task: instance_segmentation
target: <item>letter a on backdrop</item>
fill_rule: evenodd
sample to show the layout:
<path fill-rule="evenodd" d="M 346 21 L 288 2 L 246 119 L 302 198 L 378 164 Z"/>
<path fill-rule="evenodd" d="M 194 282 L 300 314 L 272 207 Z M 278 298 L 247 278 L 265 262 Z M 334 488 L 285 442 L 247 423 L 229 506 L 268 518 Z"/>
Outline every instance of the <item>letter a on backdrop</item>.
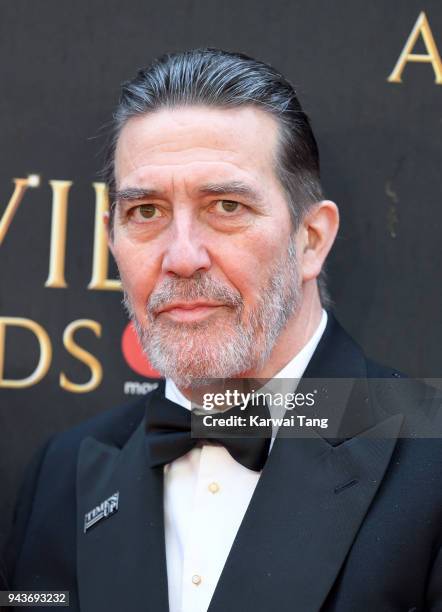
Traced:
<path fill-rule="evenodd" d="M 431 63 L 435 74 L 435 84 L 442 84 L 442 61 L 431 30 L 426 14 L 422 11 L 419 16 L 402 51 L 402 52 L 392 72 L 387 80 L 392 83 L 401 83 L 403 70 L 408 62 L 412 62 Z M 421 35 L 428 54 L 416 54 L 412 52 L 420 35 Z"/>

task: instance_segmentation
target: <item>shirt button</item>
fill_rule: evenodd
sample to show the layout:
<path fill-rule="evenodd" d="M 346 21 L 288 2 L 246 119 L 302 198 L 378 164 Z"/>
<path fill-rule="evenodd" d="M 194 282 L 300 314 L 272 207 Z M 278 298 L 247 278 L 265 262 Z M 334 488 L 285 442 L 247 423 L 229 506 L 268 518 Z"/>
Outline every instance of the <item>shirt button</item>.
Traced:
<path fill-rule="evenodd" d="M 218 492 L 220 488 L 219 484 L 215 482 L 213 482 L 209 484 L 208 488 L 210 492 L 214 494 Z"/>
<path fill-rule="evenodd" d="M 192 576 L 192 583 L 196 585 L 199 585 L 201 583 L 202 579 L 200 575 L 195 574 L 195 575 Z"/>

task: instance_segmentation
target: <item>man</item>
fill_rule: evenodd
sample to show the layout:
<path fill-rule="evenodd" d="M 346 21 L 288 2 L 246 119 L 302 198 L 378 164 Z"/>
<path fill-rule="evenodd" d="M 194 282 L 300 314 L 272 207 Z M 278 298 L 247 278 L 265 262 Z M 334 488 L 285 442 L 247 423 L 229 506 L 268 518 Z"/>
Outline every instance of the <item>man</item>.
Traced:
<path fill-rule="evenodd" d="M 12 543 L 11 582 L 14 588 L 70 590 L 71 609 L 87 611 L 219 612 L 223 611 L 377 612 L 442 610 L 442 447 L 439 439 L 407 439 L 404 412 L 419 405 L 425 391 L 410 381 L 406 393 L 391 387 L 398 373 L 371 363 L 325 309 L 325 288 L 321 271 L 338 229 L 338 208 L 322 196 L 317 148 L 311 128 L 291 86 L 275 69 L 242 55 L 207 49 L 165 56 L 124 85 L 116 115 L 107 173 L 113 204 L 108 218 L 109 244 L 119 268 L 127 306 L 151 363 L 166 377 L 165 385 L 134 405 L 106 413 L 50 441 L 30 469 L 19 500 Z M 307 379 L 387 380 L 380 392 L 367 391 L 369 385 L 353 385 L 345 403 L 344 434 L 333 438 L 315 433 L 305 437 L 247 438 L 243 444 L 186 437 L 192 392 L 210 389 L 213 379 Z"/>

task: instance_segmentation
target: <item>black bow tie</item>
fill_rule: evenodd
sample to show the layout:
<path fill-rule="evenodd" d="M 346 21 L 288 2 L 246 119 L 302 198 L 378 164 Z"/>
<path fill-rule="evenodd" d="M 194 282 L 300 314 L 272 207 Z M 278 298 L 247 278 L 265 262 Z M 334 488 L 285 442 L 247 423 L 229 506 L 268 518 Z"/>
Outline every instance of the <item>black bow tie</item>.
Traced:
<path fill-rule="evenodd" d="M 161 390 L 156 390 L 152 395 L 146 411 L 146 431 L 148 438 L 151 468 L 169 463 L 188 452 L 201 440 L 213 441 L 223 445 L 234 459 L 246 467 L 257 472 L 262 471 L 269 452 L 272 427 L 260 427 L 254 438 L 250 433 L 250 428 L 244 428 L 249 432 L 249 436 L 243 437 L 220 437 L 200 438 L 191 436 L 192 419 L 203 418 L 192 414 L 191 410 L 183 407 L 165 398 Z M 259 405 L 252 408 L 254 416 L 269 418 L 270 414 L 266 406 Z M 250 414 L 249 407 L 244 411 L 240 411 L 238 406 L 218 416 L 243 416 Z"/>

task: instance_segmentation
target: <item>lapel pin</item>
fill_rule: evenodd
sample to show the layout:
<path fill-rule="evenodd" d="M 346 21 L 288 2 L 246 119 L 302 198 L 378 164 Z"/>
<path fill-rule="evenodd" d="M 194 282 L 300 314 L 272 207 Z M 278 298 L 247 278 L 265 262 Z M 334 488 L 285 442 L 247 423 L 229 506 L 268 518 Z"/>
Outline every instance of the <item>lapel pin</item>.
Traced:
<path fill-rule="evenodd" d="M 118 511 L 119 495 L 119 491 L 117 491 L 104 501 L 93 509 L 86 513 L 84 517 L 84 533 L 94 525 L 101 520 L 113 514 Z"/>

